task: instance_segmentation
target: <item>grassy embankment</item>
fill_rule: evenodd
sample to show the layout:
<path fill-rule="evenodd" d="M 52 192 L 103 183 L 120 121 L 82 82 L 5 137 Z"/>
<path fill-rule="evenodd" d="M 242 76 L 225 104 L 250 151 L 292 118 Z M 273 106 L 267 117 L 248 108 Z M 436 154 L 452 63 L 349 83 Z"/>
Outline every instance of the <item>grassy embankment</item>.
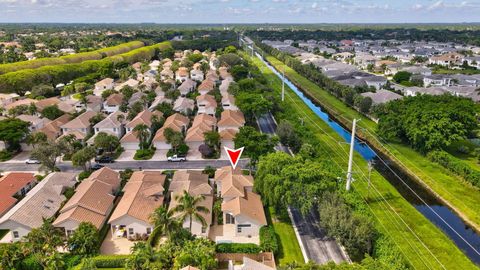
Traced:
<path fill-rule="evenodd" d="M 286 66 L 285 71 L 286 76 L 295 84 L 302 87 L 302 90 L 308 93 L 316 102 L 320 104 L 346 126 L 350 128 L 352 119 L 362 119 L 359 123 L 360 128 L 357 134 L 395 161 L 420 182 L 423 182 L 425 186 L 438 195 L 465 220 L 473 227 L 480 231 L 480 212 L 478 207 L 480 204 L 480 193 L 478 189 L 465 182 L 463 179 L 454 175 L 440 165 L 432 162 L 422 155 L 414 150 L 406 144 L 398 143 L 380 143 L 379 137 L 376 133 L 377 124 L 373 121 L 354 110 L 332 95 L 309 80 L 299 74 L 292 69 Z M 283 67 L 283 63 L 274 57 L 268 56 L 267 60 L 277 68 Z"/>
<path fill-rule="evenodd" d="M 369 192 L 367 182 L 359 176 L 368 173 L 367 164 L 359 155 L 355 154 L 354 160 L 357 165 L 354 169 L 358 175 L 357 180 L 353 185 L 354 190 L 364 198 L 375 219 L 375 224 L 378 230 L 390 237 L 415 269 L 473 269 L 477 268 L 455 245 L 445 234 L 428 220 L 404 199 L 392 185 L 376 171 L 372 172 L 371 182 L 373 187 Z M 300 118 L 304 119 L 304 128 L 313 132 L 315 137 L 310 139 L 315 140 L 322 147 L 329 157 L 342 168 L 346 168 L 348 146 L 344 144 L 338 144 L 344 140 L 312 111 L 287 87 L 286 98 L 282 106 L 284 111 L 279 117 L 287 120 L 297 126 Z M 259 59 L 253 59 L 254 63 L 262 70 L 271 83 L 276 92 L 280 95 L 281 82 Z M 285 70 L 288 75 L 292 75 L 292 69 Z M 278 65 L 278 61 L 273 63 Z"/>

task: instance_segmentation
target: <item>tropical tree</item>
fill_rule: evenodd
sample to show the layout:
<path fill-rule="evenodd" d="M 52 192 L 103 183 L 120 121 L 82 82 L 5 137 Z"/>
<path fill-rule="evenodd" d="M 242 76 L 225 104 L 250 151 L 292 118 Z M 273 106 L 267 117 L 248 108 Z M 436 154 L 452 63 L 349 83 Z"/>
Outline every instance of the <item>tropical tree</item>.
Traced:
<path fill-rule="evenodd" d="M 166 139 L 166 142 L 170 144 L 174 153 L 178 153 L 177 152 L 178 147 L 184 143 L 184 138 L 182 134 L 182 133 L 175 131 L 174 130 L 170 128 L 166 128 L 164 131 L 164 135 Z"/>
<path fill-rule="evenodd" d="M 174 260 L 174 269 L 179 269 L 188 265 L 200 268 L 205 270 L 216 269 L 217 265 L 217 262 L 215 258 L 215 244 L 211 241 L 207 239 L 203 238 L 197 238 L 192 241 L 188 241 L 176 252 Z"/>
<path fill-rule="evenodd" d="M 8 118 L 0 121 L 0 140 L 7 143 L 8 148 L 17 150 L 20 146 L 19 144 L 21 140 L 23 140 L 29 132 L 28 128 L 30 125 L 29 123 L 16 118 Z"/>
<path fill-rule="evenodd" d="M 214 151 L 218 151 L 220 146 L 220 135 L 218 132 L 214 131 L 209 131 L 204 133 L 204 143 L 214 150 Z"/>
<path fill-rule="evenodd" d="M 252 166 L 255 166 L 261 156 L 269 153 L 274 152 L 274 148 L 277 142 L 275 138 L 271 138 L 267 135 L 259 132 L 254 128 L 249 126 L 241 127 L 234 140 L 235 146 L 236 148 L 245 147 L 244 151 L 247 156 L 250 157 L 250 162 Z"/>
<path fill-rule="evenodd" d="M 94 141 L 94 146 L 98 149 L 100 148 L 106 150 L 104 151 L 110 152 L 114 151 L 119 145 L 120 147 L 120 142 L 117 136 L 108 134 L 104 132 L 100 132 L 95 136 Z"/>
<path fill-rule="evenodd" d="M 98 254 L 100 245 L 99 238 L 99 234 L 98 230 L 92 223 L 86 222 L 81 222 L 78 227 L 74 232 L 68 239 L 68 245 L 71 253 L 78 255 L 93 255 Z"/>
<path fill-rule="evenodd" d="M 89 166 L 90 167 L 91 167 L 91 159 L 93 159 L 96 155 L 96 149 L 90 146 L 86 147 L 81 149 L 74 154 L 72 156 L 72 162 L 73 166 L 79 167 L 83 167 L 85 172 L 86 171 L 87 171 Z M 87 163 L 90 165 L 87 167 Z"/>
<path fill-rule="evenodd" d="M 125 266 L 126 269 L 135 270 L 158 269 L 154 268 L 155 262 L 157 257 L 152 247 L 144 242 L 136 242 L 131 249 L 131 255 L 126 259 Z M 157 268 L 160 269 L 162 268 Z"/>
<path fill-rule="evenodd" d="M 60 157 L 63 151 L 62 146 L 58 143 L 54 141 L 48 140 L 44 142 L 37 145 L 32 151 L 31 156 L 41 162 L 41 169 L 47 171 L 52 171 L 56 170 L 56 165 L 58 157 Z"/>
<path fill-rule="evenodd" d="M 44 108 L 41 113 L 42 117 L 47 118 L 50 120 L 53 120 L 63 115 L 65 113 L 59 109 L 57 105 L 53 105 Z"/>
<path fill-rule="evenodd" d="M 176 195 L 175 198 L 177 205 L 171 210 L 175 213 L 180 213 L 179 219 L 182 224 L 188 219 L 189 223 L 189 231 L 192 232 L 192 223 L 194 219 L 200 222 L 205 228 L 207 225 L 206 221 L 202 214 L 206 214 L 210 212 L 210 210 L 204 206 L 198 205 L 206 198 L 202 195 L 194 196 L 190 195 L 187 191 L 184 190 L 183 195 Z"/>
<path fill-rule="evenodd" d="M 133 131 L 135 134 L 135 135 L 139 141 L 139 145 L 140 149 L 144 149 L 148 147 L 147 146 L 150 135 L 149 127 L 148 126 L 144 124 L 141 124 L 134 127 Z"/>
<path fill-rule="evenodd" d="M 56 269 L 52 267 L 60 264 L 58 256 L 57 247 L 61 246 L 63 245 L 64 237 L 62 231 L 58 228 L 54 227 L 52 224 L 53 219 L 44 219 L 42 225 L 38 228 L 34 228 L 30 233 L 25 236 L 26 243 L 29 254 L 30 253 L 47 269 Z"/>
<path fill-rule="evenodd" d="M 149 244 L 154 247 L 156 241 L 160 235 L 167 235 L 168 238 L 178 230 L 181 225 L 175 220 L 173 211 L 169 211 L 167 207 L 161 206 L 156 209 L 150 216 L 150 220 L 153 225 L 154 223 L 154 228 L 148 240 Z"/>
<path fill-rule="evenodd" d="M 27 145 L 31 145 L 34 149 L 36 145 L 46 142 L 48 138 L 47 137 L 45 133 L 41 132 L 36 132 L 28 135 L 27 136 L 26 141 Z"/>

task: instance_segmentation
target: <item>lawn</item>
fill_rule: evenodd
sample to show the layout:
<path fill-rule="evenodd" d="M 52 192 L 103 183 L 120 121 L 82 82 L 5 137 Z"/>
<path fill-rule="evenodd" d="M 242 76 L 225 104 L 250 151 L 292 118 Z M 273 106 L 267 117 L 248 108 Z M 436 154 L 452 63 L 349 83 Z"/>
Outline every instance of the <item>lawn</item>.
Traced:
<path fill-rule="evenodd" d="M 301 86 L 304 91 L 309 93 L 317 102 L 321 104 L 334 116 L 348 126 L 354 118 L 358 119 L 362 119 L 359 123 L 359 134 L 363 133 L 363 137 L 399 164 L 412 175 L 416 175 L 418 180 L 434 192 L 442 197 L 446 203 L 467 221 L 471 226 L 476 227 L 480 232 L 480 211 L 478 211 L 478 205 L 480 205 L 480 193 L 478 189 L 465 182 L 459 177 L 453 175 L 441 165 L 432 162 L 422 155 L 407 145 L 398 143 L 386 143 L 380 139 L 376 133 L 376 123 L 368 118 L 362 115 L 355 110 L 347 106 L 341 101 L 332 95 L 304 77 L 300 75 L 292 69 L 286 66 L 285 71 L 286 76 L 295 84 Z M 278 69 L 283 68 L 283 63 L 274 57 L 268 56 L 267 60 Z M 468 163 L 472 165 L 472 161 Z"/>
<path fill-rule="evenodd" d="M 366 180 L 361 176 L 367 174 L 367 163 L 356 152 L 354 156 L 355 165 L 354 169 L 356 173 L 353 188 L 365 201 L 374 218 L 376 228 L 381 232 L 389 236 L 410 263 L 416 269 L 473 269 L 477 268 L 455 245 L 447 236 L 406 201 L 390 183 L 377 172 L 373 170 L 371 179 L 372 189 L 368 190 Z M 333 163 L 341 168 L 346 168 L 347 161 L 348 145 L 338 143 L 344 140 L 325 123 L 319 118 L 287 87 L 285 102 L 282 105 L 284 118 L 292 122 L 296 121 L 300 118 L 304 118 L 304 125 L 306 129 L 314 132 L 314 140 L 322 147 Z M 263 63 L 255 58 L 254 63 L 260 68 L 272 83 L 273 88 L 280 96 L 281 82 L 270 70 L 266 69 Z"/>
<path fill-rule="evenodd" d="M 276 260 L 279 265 L 283 266 L 290 262 L 294 262 L 303 263 L 304 259 L 292 225 L 290 222 L 280 221 L 275 215 L 273 208 L 269 207 L 266 212 L 269 223 L 273 225 L 274 230 L 278 236 L 280 241 L 280 249 L 279 253 L 276 257 Z"/>

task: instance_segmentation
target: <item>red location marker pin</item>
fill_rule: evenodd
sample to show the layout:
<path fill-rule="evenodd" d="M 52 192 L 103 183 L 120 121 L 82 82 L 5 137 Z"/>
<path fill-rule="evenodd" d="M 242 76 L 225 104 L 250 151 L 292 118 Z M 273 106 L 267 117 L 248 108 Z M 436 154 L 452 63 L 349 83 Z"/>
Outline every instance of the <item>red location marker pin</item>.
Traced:
<path fill-rule="evenodd" d="M 224 148 L 228 155 L 231 165 L 233 168 L 235 170 L 241 155 L 244 149 L 244 147 L 239 148 L 234 150 L 226 147 L 224 147 Z"/>

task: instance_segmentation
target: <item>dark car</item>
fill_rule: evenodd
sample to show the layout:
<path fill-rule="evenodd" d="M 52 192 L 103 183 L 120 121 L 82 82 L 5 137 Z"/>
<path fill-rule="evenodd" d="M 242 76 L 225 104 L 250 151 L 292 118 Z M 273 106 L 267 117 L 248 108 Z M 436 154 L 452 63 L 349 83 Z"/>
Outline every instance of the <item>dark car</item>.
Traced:
<path fill-rule="evenodd" d="M 100 163 L 113 163 L 114 161 L 114 159 L 112 157 L 108 156 L 100 156 L 102 157 L 97 157 L 95 158 L 95 162 Z"/>
<path fill-rule="evenodd" d="M 95 164 L 91 166 L 91 170 L 98 170 L 104 167 L 103 165 L 96 163 Z"/>

